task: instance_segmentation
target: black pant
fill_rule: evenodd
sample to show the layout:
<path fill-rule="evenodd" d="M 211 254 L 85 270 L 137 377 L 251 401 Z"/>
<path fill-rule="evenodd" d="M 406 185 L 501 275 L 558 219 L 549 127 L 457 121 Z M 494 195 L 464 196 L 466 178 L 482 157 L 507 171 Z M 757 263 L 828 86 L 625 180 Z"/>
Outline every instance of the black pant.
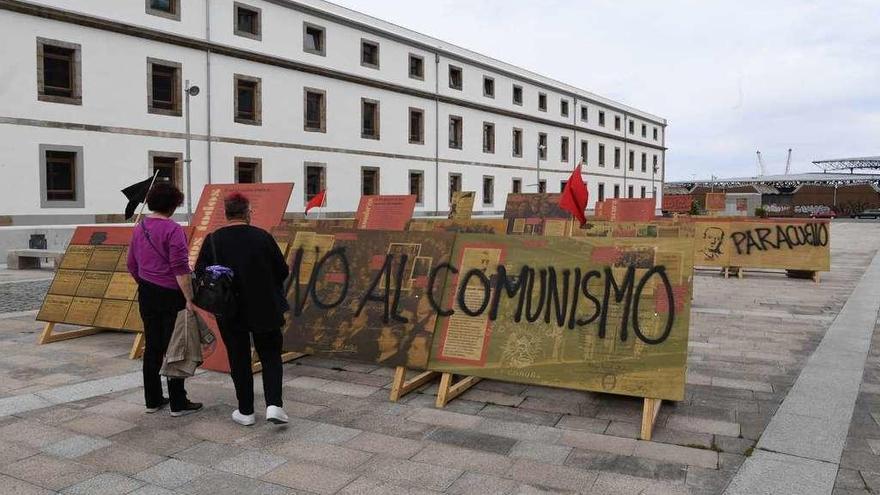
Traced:
<path fill-rule="evenodd" d="M 254 413 L 254 392 L 251 353 L 251 335 L 253 340 L 253 345 L 259 357 L 262 367 L 263 386 L 266 405 L 282 407 L 282 382 L 283 370 L 281 357 L 283 337 L 280 329 L 265 331 L 250 332 L 235 325 L 219 323 L 221 335 L 227 350 L 231 373 L 238 402 L 238 409 L 241 414 L 249 415 Z"/>
<path fill-rule="evenodd" d="M 142 280 L 139 284 L 139 308 L 144 327 L 145 346 L 143 358 L 143 376 L 146 407 L 152 408 L 161 406 L 162 396 L 161 378 L 159 373 L 173 332 L 178 311 L 185 308 L 186 301 L 181 291 L 165 288 Z M 181 410 L 188 401 L 183 378 L 166 378 L 172 411 Z"/>

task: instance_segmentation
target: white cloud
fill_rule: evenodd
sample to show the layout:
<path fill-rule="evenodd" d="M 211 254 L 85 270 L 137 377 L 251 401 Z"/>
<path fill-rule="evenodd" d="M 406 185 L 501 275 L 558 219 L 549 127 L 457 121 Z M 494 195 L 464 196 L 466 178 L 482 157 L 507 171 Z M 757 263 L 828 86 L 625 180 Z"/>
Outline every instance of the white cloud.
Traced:
<path fill-rule="evenodd" d="M 667 178 L 754 175 L 756 149 L 761 149 L 772 172 L 782 172 L 787 148 L 793 148 L 793 170 L 813 171 L 812 160 L 837 157 L 880 154 L 880 33 L 875 21 L 880 18 L 880 2 L 873 0 L 809 1 L 777 0 L 772 2 L 755 0 L 732 2 L 691 0 L 569 1 L 439 0 L 418 3 L 404 0 L 337 0 L 340 4 L 640 108 L 669 119 Z"/>

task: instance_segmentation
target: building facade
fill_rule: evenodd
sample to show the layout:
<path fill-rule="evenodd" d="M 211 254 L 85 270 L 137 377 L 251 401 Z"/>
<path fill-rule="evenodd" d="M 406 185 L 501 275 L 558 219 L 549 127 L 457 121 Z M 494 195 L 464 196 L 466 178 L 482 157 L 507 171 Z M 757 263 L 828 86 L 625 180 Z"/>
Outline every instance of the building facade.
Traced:
<path fill-rule="evenodd" d="M 199 87 L 188 97 L 191 164 L 189 189 L 196 202 L 204 183 L 259 182 L 295 182 L 288 213 L 302 212 L 308 198 L 326 188 L 328 213 L 350 216 L 362 194 L 417 194 L 417 215 L 445 214 L 453 190 L 476 190 L 475 214 L 500 214 L 508 192 L 559 192 L 573 167 L 583 158 L 591 205 L 603 197 L 660 197 L 664 174 L 666 120 L 449 44 L 326 2 L 275 0 L 0 0 L 0 60 L 5 78 L 0 84 L 0 223 L 10 225 L 63 224 L 116 220 L 125 203 L 119 190 L 158 171 L 186 191 L 187 84 Z"/>

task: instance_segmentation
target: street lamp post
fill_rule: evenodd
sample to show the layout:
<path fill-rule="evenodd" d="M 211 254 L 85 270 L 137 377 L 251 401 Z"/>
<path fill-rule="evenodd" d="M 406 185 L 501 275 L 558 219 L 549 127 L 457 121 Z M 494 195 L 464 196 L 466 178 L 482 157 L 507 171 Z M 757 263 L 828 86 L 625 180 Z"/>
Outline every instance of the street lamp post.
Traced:
<path fill-rule="evenodd" d="M 546 145 L 538 144 L 537 148 L 536 165 L 536 188 L 537 192 L 541 193 L 540 169 L 540 164 L 541 156 L 542 152 L 546 149 Z"/>
<path fill-rule="evenodd" d="M 199 95 L 199 86 L 190 86 L 190 80 L 185 80 L 185 157 L 184 161 L 186 172 L 186 190 L 187 212 L 187 222 L 191 224 L 192 209 L 191 166 L 191 156 L 190 145 L 191 141 L 190 122 L 190 97 Z"/>

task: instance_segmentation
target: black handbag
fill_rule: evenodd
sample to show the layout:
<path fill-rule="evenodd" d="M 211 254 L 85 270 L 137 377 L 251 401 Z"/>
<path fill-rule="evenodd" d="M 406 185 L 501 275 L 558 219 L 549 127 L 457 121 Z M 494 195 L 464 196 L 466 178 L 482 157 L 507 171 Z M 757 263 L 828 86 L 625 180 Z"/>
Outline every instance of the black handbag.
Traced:
<path fill-rule="evenodd" d="M 235 316 L 237 308 L 237 302 L 233 282 L 234 274 L 231 269 L 222 266 L 215 246 L 219 230 L 213 233 L 211 240 L 211 251 L 214 265 L 225 269 L 220 273 L 216 270 L 205 269 L 202 273 L 196 275 L 193 283 L 194 297 L 194 304 L 199 307 L 213 314 L 219 319 L 229 319 Z"/>

